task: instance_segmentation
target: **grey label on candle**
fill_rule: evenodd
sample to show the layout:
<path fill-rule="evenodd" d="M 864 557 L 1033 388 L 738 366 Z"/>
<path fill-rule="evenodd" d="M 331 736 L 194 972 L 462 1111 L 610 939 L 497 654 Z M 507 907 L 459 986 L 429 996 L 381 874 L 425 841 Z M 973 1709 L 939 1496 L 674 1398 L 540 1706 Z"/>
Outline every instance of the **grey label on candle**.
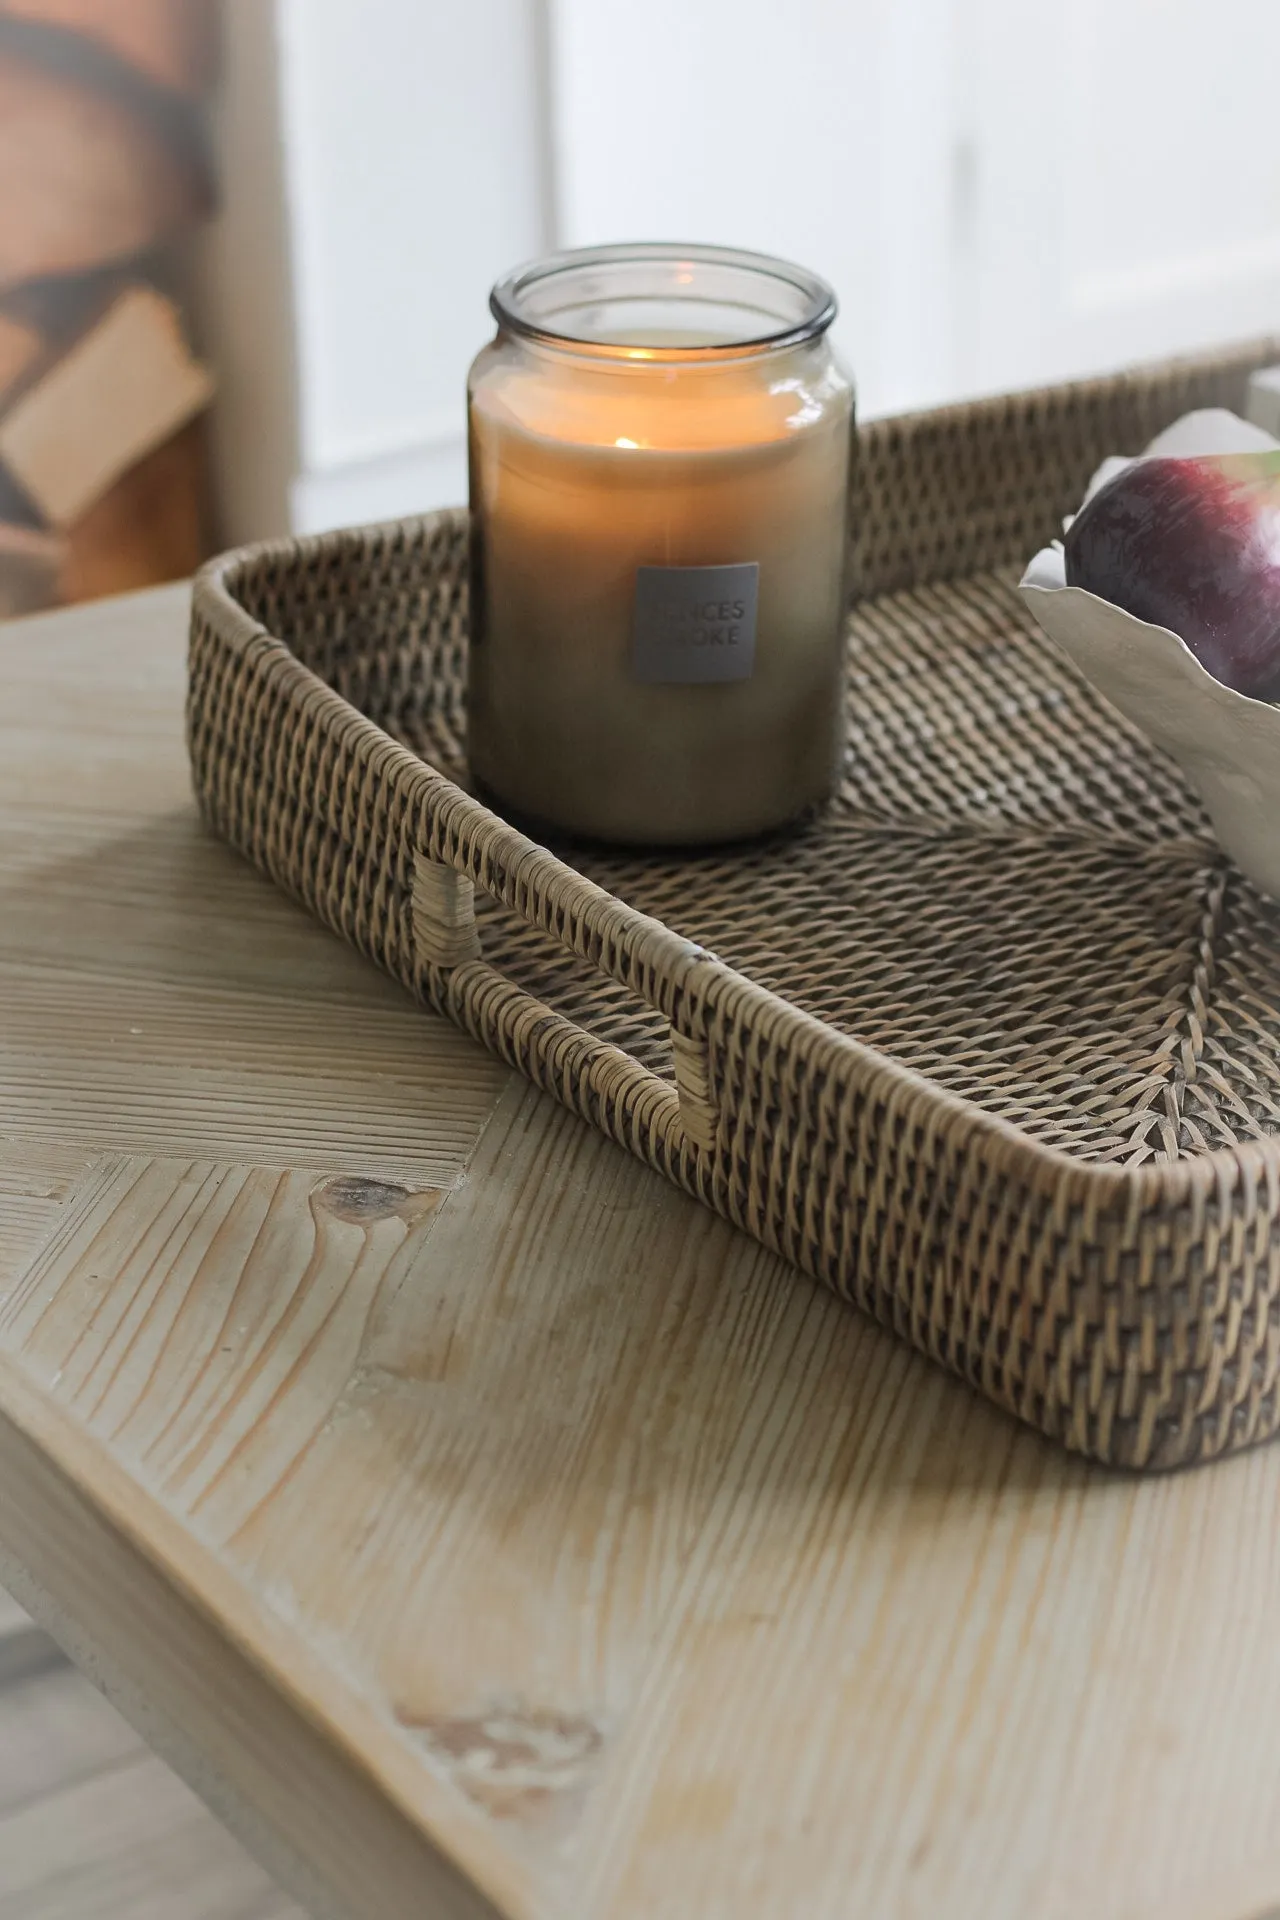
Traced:
<path fill-rule="evenodd" d="M 634 678 L 645 683 L 708 683 L 747 680 L 753 672 L 756 629 L 759 566 L 753 562 L 722 566 L 638 567 L 636 577 L 631 665 Z"/>

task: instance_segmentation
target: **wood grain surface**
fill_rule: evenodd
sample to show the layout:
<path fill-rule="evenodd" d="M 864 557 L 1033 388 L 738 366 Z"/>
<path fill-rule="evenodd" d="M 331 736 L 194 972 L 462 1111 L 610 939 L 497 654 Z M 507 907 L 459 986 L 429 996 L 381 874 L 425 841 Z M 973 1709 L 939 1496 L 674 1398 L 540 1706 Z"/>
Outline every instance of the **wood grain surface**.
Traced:
<path fill-rule="evenodd" d="M 260 1868 L 256 1867 L 83 1676 L 60 1657 L 16 1666 L 11 1657 L 38 1632 L 7 1595 L 0 1592 L 0 1915 L 17 1920 L 246 1920 L 304 1920 Z"/>
<path fill-rule="evenodd" d="M 1278 1865 L 1268 1823 L 1280 1789 L 1280 1655 L 1247 1628 L 1280 1605 L 1280 1553 L 1256 1518 L 1275 1497 L 1275 1457 L 1267 1451 L 1199 1476 L 1145 1484 L 1098 1476 L 1022 1433 L 535 1097 L 514 1090 L 485 1135 L 465 1186 L 447 1198 L 302 1174 L 128 1158 L 102 1162 L 2 1313 L 0 1343 L 56 1416 L 45 1445 L 72 1444 L 77 1484 L 127 1502 L 129 1532 L 182 1583 L 207 1594 L 216 1566 L 230 1636 L 328 1715 L 329 1732 L 444 1842 L 451 1791 L 484 1817 L 468 1868 L 503 1867 L 512 1911 L 548 1914 L 787 1914 L 801 1885 L 807 1914 L 1152 1915 L 1166 1911 L 1210 1864 Z M 264 1621 L 295 1636 L 296 1670 L 262 1636 Z M 172 1563 L 174 1522 L 203 1559 Z"/>
<path fill-rule="evenodd" d="M 128 1728 L 81 1676 L 66 1666 L 0 1689 L 0 1920 L 305 1920 L 302 1915 Z"/>
<path fill-rule="evenodd" d="M 50 1209 L 0 1264 L 0 1568 L 11 1586 L 312 1913 L 370 1920 L 431 1913 L 602 1920 L 1259 1920 L 1280 1897 L 1280 1451 L 1267 1448 L 1204 1472 L 1142 1482 L 1091 1470 L 1016 1427 L 420 1014 L 198 833 L 180 789 L 176 728 L 179 600 L 163 595 L 0 634 L 29 726 L 52 705 L 79 744 L 58 778 L 5 709 L 0 799 L 26 783 L 35 811 L 0 831 L 0 979 L 6 1000 L 0 1200 Z M 113 635 L 111 672 L 92 654 Z"/>
<path fill-rule="evenodd" d="M 202 832 L 191 799 L 182 735 L 184 586 L 0 628 L 0 1000 L 0 1135 L 14 1147 L 0 1151 L 0 1262 L 7 1238 L 38 1236 L 48 1217 L 4 1199 L 42 1200 L 41 1186 L 98 1151 L 191 1152 L 278 1166 L 311 1165 L 445 1185 L 456 1179 L 506 1074 L 442 1022 L 425 1019 L 400 993 Z"/>
<path fill-rule="evenodd" d="M 145 1750 L 139 1738 L 75 1670 L 65 1663 L 55 1671 L 7 1684 L 0 1699 L 0 1722 L 4 1736 L 0 1744 L 0 1823 L 47 1796 L 138 1758 Z"/>
<path fill-rule="evenodd" d="M 22 1626 L 27 1617 L 7 1593 L 0 1589 L 0 1639 L 6 1638 Z"/>
<path fill-rule="evenodd" d="M 6 1682 L 14 1665 L 20 1670 L 26 1666 L 26 1653 L 31 1634 L 38 1632 L 24 1610 L 0 1587 L 0 1686 Z"/>
<path fill-rule="evenodd" d="M 173 1773 L 142 1753 L 131 1762 L 43 1798 L 0 1820 L 0 1920 L 137 1920 L 286 1920 L 305 1920 L 256 1865 L 213 1821 Z"/>
<path fill-rule="evenodd" d="M 57 1645 L 4 1590 L 0 1588 L 0 1690 L 10 1688 L 30 1676 L 42 1673 L 60 1662 L 61 1658 Z M 7 1700 L 0 1700 L 0 1745 L 8 1739 Z"/>

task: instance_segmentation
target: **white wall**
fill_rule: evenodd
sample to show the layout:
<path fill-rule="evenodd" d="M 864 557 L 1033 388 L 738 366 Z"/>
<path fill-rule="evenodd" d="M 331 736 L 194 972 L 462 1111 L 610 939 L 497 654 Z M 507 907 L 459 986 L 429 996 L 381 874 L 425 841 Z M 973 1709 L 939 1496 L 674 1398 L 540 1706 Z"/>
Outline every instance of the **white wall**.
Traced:
<path fill-rule="evenodd" d="M 536 0 L 228 0 L 222 106 L 224 206 L 206 255 L 204 329 L 221 375 L 224 407 L 238 422 L 223 438 L 220 471 L 229 539 L 390 516 L 466 497 L 464 372 L 490 330 L 485 298 L 491 282 L 512 263 L 544 250 L 551 240 L 542 12 Z M 260 472 L 288 468 L 287 486 L 260 484 Z M 277 382 L 289 386 L 288 404 L 265 404 Z M 261 328 L 261 365 L 252 368 L 252 340 Z M 260 408 L 257 442 L 244 421 Z"/>
<path fill-rule="evenodd" d="M 963 310 L 968 345 L 959 367 L 965 388 L 984 391 L 1043 381 L 1280 329 L 1280 144 L 1275 137 L 1275 80 L 1280 68 L 1280 7 L 1275 0 L 1072 0 L 1068 10 L 1037 0 L 965 0 L 968 81 L 963 95 L 976 157 L 971 283 Z"/>
<path fill-rule="evenodd" d="M 841 336 L 854 367 L 864 416 L 1086 373 L 1280 327 L 1280 144 L 1274 137 L 1275 76 L 1280 70 L 1280 4 L 1267 0 L 935 0 L 648 0 L 642 16 L 622 0 L 554 0 L 556 130 L 562 235 L 571 244 L 653 232 L 729 239 L 795 256 L 827 274 L 842 300 Z"/>
<path fill-rule="evenodd" d="M 534 0 L 475 0 L 449 5 L 407 0 L 279 0 L 288 197 L 292 213 L 299 367 L 301 472 L 293 512 L 297 525 L 330 524 L 358 511 L 402 512 L 426 494 L 462 497 L 466 486 L 462 375 L 487 330 L 487 287 L 509 264 L 539 251 L 548 239 L 538 16 Z"/>
<path fill-rule="evenodd" d="M 1280 326 L 1280 143 L 1273 139 L 1270 95 L 1280 64 L 1280 9 L 1275 0 L 1214 0 L 1212 34 L 1199 0 L 935 0 L 645 0 L 380 0 L 227 0 L 229 44 L 223 114 L 226 212 L 210 246 L 206 325 L 222 378 L 221 468 L 231 537 L 387 516 L 464 497 L 463 388 L 467 363 L 490 330 L 484 296 L 501 271 L 550 246 L 649 236 L 726 241 L 788 254 L 828 274 L 841 298 L 840 340 L 856 375 L 863 416 L 1080 373 Z"/>
<path fill-rule="evenodd" d="M 618 0 L 555 0 L 553 58 L 559 222 L 565 245 L 654 236 L 739 244 L 796 258 L 830 278 L 842 301 L 838 337 L 854 370 L 863 412 L 923 404 L 953 392 L 951 226 L 956 156 L 952 63 L 954 0 L 647 0 L 642 13 Z"/>
<path fill-rule="evenodd" d="M 200 243 L 192 292 L 199 346 L 215 365 L 220 387 L 212 418 L 220 536 L 228 545 L 288 530 L 292 523 L 292 490 L 298 469 L 296 322 L 291 270 L 291 243 L 285 198 L 274 9 L 263 0 L 223 0 L 224 48 L 213 132 L 219 156 L 222 212 Z"/>

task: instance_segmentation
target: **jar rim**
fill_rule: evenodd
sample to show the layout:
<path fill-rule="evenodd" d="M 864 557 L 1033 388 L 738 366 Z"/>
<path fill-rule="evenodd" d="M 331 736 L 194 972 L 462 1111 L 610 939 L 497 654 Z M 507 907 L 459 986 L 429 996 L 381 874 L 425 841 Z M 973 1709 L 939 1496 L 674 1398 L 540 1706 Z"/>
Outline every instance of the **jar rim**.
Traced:
<path fill-rule="evenodd" d="M 833 288 L 817 274 L 780 258 L 748 250 L 679 242 L 643 242 L 574 249 L 545 256 L 517 267 L 493 285 L 489 307 L 501 330 L 541 345 L 607 359 L 706 363 L 776 351 L 809 342 L 829 330 L 839 308 Z M 614 338 L 554 322 L 553 311 L 538 311 L 537 295 L 555 291 L 554 282 L 566 287 L 576 278 L 583 283 L 617 269 L 670 268 L 674 282 L 667 296 L 671 300 L 707 298 L 693 290 L 697 271 L 727 273 L 775 293 L 789 295 L 794 311 L 771 314 L 763 297 L 755 310 L 761 326 L 724 337 L 675 342 Z M 601 305 L 614 296 L 604 291 L 597 296 Z"/>

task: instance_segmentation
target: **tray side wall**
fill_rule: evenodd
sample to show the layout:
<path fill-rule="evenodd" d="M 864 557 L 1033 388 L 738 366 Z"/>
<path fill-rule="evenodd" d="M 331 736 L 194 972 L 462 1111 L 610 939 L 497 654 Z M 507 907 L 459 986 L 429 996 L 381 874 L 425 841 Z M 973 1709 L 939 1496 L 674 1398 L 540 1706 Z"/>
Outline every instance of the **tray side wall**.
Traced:
<path fill-rule="evenodd" d="M 1076 1164 L 1027 1140 L 761 990 L 587 882 L 487 812 L 364 718 L 239 602 L 317 618 L 336 657 L 345 642 L 334 599 L 356 543 L 370 578 L 455 569 L 463 520 L 448 513 L 398 527 L 271 546 L 216 562 L 196 583 L 188 725 L 196 792 L 210 825 L 339 934 L 611 1138 L 1054 1439 L 1116 1466 L 1168 1467 L 1214 1456 L 1273 1433 L 1280 1422 L 1280 1155 L 1269 1145 L 1134 1173 Z M 979 443 L 1019 472 L 1022 422 L 1034 438 L 1048 417 L 1059 460 L 1088 474 L 1126 417 L 1138 442 L 1188 405 L 1229 402 L 1264 352 L 1166 376 L 1089 387 L 871 430 L 860 487 L 886 462 L 894 469 L 887 500 L 905 497 L 914 463 L 921 489 L 943 499 L 933 462 Z M 676 1037 L 676 1087 L 534 999 L 486 962 L 469 913 L 478 886 L 662 1012 Z M 867 543 L 868 571 L 946 565 L 932 520 L 922 541 Z M 975 544 L 1026 542 L 1006 503 Z M 1041 496 L 1069 485 L 1057 469 Z"/>
<path fill-rule="evenodd" d="M 1038 548 L 1061 533 L 1063 518 L 1077 509 L 1093 471 L 1110 454 L 1139 452 L 1162 428 L 1184 413 L 1206 406 L 1244 412 L 1250 373 L 1280 361 L 1280 336 L 1248 342 L 1217 355 L 1178 360 L 1107 377 L 874 422 L 861 432 L 852 503 L 853 575 L 856 592 L 868 597 L 933 581 L 1025 563 Z"/>

